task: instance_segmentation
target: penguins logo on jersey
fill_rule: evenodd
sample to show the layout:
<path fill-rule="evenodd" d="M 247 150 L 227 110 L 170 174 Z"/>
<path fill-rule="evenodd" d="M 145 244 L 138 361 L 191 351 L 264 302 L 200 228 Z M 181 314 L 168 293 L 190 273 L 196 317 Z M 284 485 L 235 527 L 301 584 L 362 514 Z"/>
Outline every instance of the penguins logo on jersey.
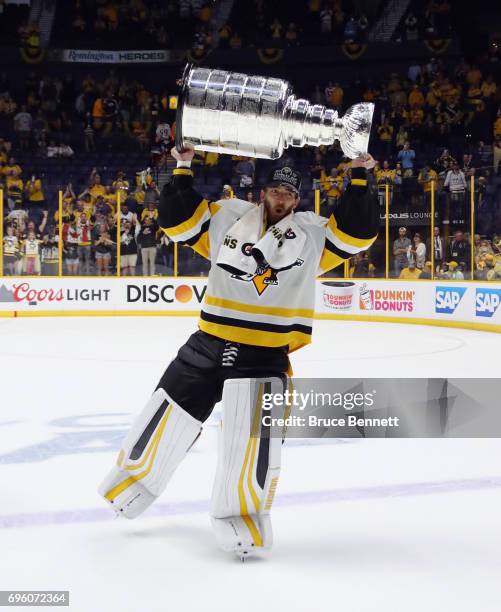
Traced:
<path fill-rule="evenodd" d="M 279 284 L 278 274 L 296 267 L 303 265 L 304 261 L 298 257 L 294 263 L 279 270 L 276 270 L 268 266 L 263 270 L 258 269 L 255 274 L 248 274 L 240 276 L 236 275 L 231 275 L 231 278 L 247 282 L 252 282 L 254 285 L 259 296 L 261 296 L 268 286 L 278 286 Z"/>

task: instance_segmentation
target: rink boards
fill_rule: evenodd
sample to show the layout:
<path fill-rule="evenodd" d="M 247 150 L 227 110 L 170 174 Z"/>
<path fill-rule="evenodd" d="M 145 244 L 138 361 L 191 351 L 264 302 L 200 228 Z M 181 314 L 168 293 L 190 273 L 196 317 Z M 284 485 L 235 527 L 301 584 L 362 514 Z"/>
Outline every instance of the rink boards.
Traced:
<path fill-rule="evenodd" d="M 427 280 L 410 281 L 369 279 L 359 280 L 324 279 L 316 280 L 316 295 L 315 312 L 317 318 L 414 323 L 501 331 L 501 285 L 496 283 L 435 281 Z M 206 292 L 206 278 L 190 277 L 118 278 L 19 278 L 9 277 L 0 279 L 0 316 L 27 316 L 154 315 L 196 316 L 199 312 Z M 266 305 L 266 301 L 256 294 L 256 300 Z"/>

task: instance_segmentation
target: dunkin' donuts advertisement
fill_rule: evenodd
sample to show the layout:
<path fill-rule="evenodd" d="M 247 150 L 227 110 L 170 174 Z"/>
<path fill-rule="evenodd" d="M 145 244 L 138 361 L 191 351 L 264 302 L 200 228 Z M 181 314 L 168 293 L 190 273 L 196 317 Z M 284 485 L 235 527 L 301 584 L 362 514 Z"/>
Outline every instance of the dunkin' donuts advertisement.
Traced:
<path fill-rule="evenodd" d="M 336 311 L 348 311 L 352 309 L 356 293 L 356 287 L 354 282 L 350 281 L 322 281 L 323 294 L 322 292 L 323 305 L 327 308 Z"/>
<path fill-rule="evenodd" d="M 433 305 L 431 299 L 433 288 L 430 284 L 411 282 L 390 282 L 382 280 L 371 279 L 356 281 L 326 279 L 319 281 L 320 289 L 320 294 L 317 293 L 316 311 L 325 314 L 329 313 L 333 315 L 354 314 L 373 316 L 388 316 L 399 317 L 406 316 L 423 317 L 432 315 Z"/>
<path fill-rule="evenodd" d="M 423 292 L 417 291 L 415 285 L 407 285 L 403 283 L 387 283 L 370 280 L 366 281 L 320 280 L 321 296 L 317 296 L 317 311 L 334 314 L 338 313 L 398 315 L 415 314 L 420 304 L 424 310 L 427 301 L 423 297 Z M 426 294 L 426 287 L 422 285 L 424 292 Z"/>
<path fill-rule="evenodd" d="M 324 308 L 320 310 L 330 310 L 334 312 L 355 312 L 359 310 L 371 311 L 376 309 L 376 304 L 381 308 L 381 299 L 384 295 L 381 290 L 370 289 L 367 283 L 357 283 L 353 281 L 321 281 L 322 295 L 321 302 Z"/>
<path fill-rule="evenodd" d="M 445 284 L 441 281 L 393 281 L 373 279 L 351 281 L 342 279 L 317 279 L 316 313 L 321 316 L 344 317 L 355 316 L 379 318 L 383 317 L 403 319 L 453 320 L 466 322 L 499 325 L 501 321 L 501 287 L 490 284 L 475 283 Z"/>

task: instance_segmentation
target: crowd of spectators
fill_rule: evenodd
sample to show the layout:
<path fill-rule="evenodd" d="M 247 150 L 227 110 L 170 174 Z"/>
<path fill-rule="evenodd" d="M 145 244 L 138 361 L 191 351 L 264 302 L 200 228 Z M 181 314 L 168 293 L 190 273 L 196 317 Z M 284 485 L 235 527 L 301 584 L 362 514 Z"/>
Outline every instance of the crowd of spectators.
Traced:
<path fill-rule="evenodd" d="M 385 2 L 362 3 L 346 0 L 276 0 L 272 3 L 261 0 L 234 0 L 228 20 L 222 23 L 218 18 L 218 11 L 213 0 L 66 0 L 57 4 L 51 44 L 56 47 L 115 49 L 185 49 L 191 47 L 196 50 L 219 47 L 239 48 L 243 46 L 280 47 L 304 44 L 335 44 L 367 41 L 370 29 L 381 15 Z M 424 3 L 413 0 L 393 35 L 396 41 L 448 36 L 453 26 L 455 13 L 452 0 L 430 0 Z M 27 21 L 27 10 L 16 8 L 14 19 L 9 12 L 9 20 L 16 25 L 14 32 L 21 43 L 31 45 L 38 36 L 37 25 Z M 19 23 L 19 15 L 25 18 Z M 12 34 L 12 28 L 6 34 Z"/>
<path fill-rule="evenodd" d="M 123 248 L 121 265 L 124 274 L 135 274 L 136 261 L 132 262 L 132 249 L 137 245 L 142 266 L 139 270 L 144 276 L 157 274 L 155 263 L 159 261 L 159 271 L 173 273 L 172 248 L 167 250 L 168 239 L 162 236 L 156 225 L 159 190 L 151 174 L 147 171 L 139 172 L 129 182 L 124 172 L 118 172 L 114 180 L 103 182 L 95 167 L 84 185 L 66 184 L 62 194 L 63 273 L 69 275 L 108 275 L 116 268 L 117 242 L 120 238 Z M 57 202 L 49 202 L 45 195 L 45 187 L 41 177 L 36 175 L 26 177 L 24 170 L 12 154 L 11 143 L 0 138 L 0 188 L 4 194 L 4 239 L 3 243 L 4 273 L 8 275 L 34 274 L 52 275 L 58 273 L 59 217 Z M 133 226 L 133 245 L 126 235 L 127 223 Z M 120 215 L 121 222 L 120 233 L 117 233 L 117 220 Z M 187 251 L 181 259 L 181 269 L 185 263 Z"/>
<path fill-rule="evenodd" d="M 69 182 L 61 193 L 62 225 L 61 231 L 63 263 L 62 274 L 66 276 L 108 276 L 117 272 L 117 257 L 120 252 L 119 267 L 123 276 L 146 276 L 171 275 L 174 271 L 173 244 L 158 227 L 158 207 L 160 191 L 149 169 L 137 172 L 130 180 L 123 171 L 119 171 L 114 179 L 104 182 L 95 167 L 85 183 L 78 189 Z M 5 275 L 37 275 L 50 276 L 59 274 L 59 206 L 51 206 L 45 199 L 41 179 L 33 176 L 23 185 L 23 170 L 11 155 L 3 166 L 6 183 L 0 183 L 0 189 L 5 188 L 3 258 Z M 178 254 L 177 269 L 180 275 L 204 275 L 208 269 L 189 248 L 181 248 Z M 0 159 L 9 144 L 0 140 Z"/>
<path fill-rule="evenodd" d="M 187 48 L 195 33 L 206 28 L 209 23 L 214 3 L 208 0 L 97 0 L 85 2 L 81 0 L 66 0 L 58 4 L 53 39 L 53 44 L 81 48 L 120 49 L 160 49 Z"/>
<path fill-rule="evenodd" d="M 398 231 L 398 237 L 393 241 L 393 251 L 394 277 L 404 279 L 432 279 L 432 270 L 435 265 L 434 278 L 446 280 L 463 280 L 472 278 L 471 272 L 473 268 L 473 279 L 490 281 L 501 280 L 501 233 L 494 234 L 491 240 L 483 238 L 478 234 L 474 234 L 473 249 L 473 267 L 471 263 L 472 250 L 471 239 L 461 230 L 456 230 L 454 234 L 447 239 L 443 237 L 440 228 L 436 227 L 434 231 L 433 238 L 423 241 L 421 234 L 417 232 L 413 233 L 412 239 L 408 236 L 407 227 L 401 226 Z M 426 259 L 433 256 L 433 260 Z"/>
<path fill-rule="evenodd" d="M 492 166 L 498 167 L 500 157 L 498 149 L 501 136 L 501 96 L 495 64 L 480 67 L 463 60 L 451 68 L 432 58 L 427 64 L 412 63 L 404 76 L 394 73 L 385 79 L 364 82 L 358 79 L 345 83 L 333 80 L 315 86 L 309 97 L 313 103 L 322 103 L 343 113 L 351 103 L 362 100 L 375 103 L 376 109 L 371 147 L 382 163 L 387 158 L 407 176 L 416 174 L 418 164 L 423 156 L 430 163 L 435 162 L 437 149 L 446 149 L 459 161 L 464 153 L 472 154 L 479 142 L 495 146 Z M 15 88 L 6 72 L 0 75 L 0 130 L 13 132 L 16 136 L 15 146 L 22 150 L 33 150 L 41 157 L 71 157 L 75 149 L 90 152 L 103 147 L 126 146 L 148 151 L 155 142 L 170 141 L 174 135 L 175 96 L 171 96 L 165 87 L 152 92 L 138 81 L 121 77 L 112 69 L 105 78 L 99 79 L 89 74 L 78 83 L 70 73 L 60 76 L 41 75 L 34 71 L 26 78 L 21 91 Z M 473 167 L 478 171 L 485 166 L 487 148 Z"/>
<path fill-rule="evenodd" d="M 307 44 L 340 44 L 346 42 L 361 42 L 366 41 L 371 23 L 375 20 L 375 15 L 362 12 L 356 9 L 355 3 L 341 0 L 308 0 L 292 3 L 285 0 L 277 0 L 272 3 L 256 0 L 248 1 L 236 0 L 230 19 L 217 32 L 217 42 L 221 47 L 238 48 L 249 46 L 279 48 Z"/>
<path fill-rule="evenodd" d="M 22 151 L 31 151 L 41 158 L 54 157 L 68 158 L 73 156 L 75 150 L 90 152 L 101 149 L 122 148 L 146 150 L 153 143 L 171 139 L 169 123 L 174 115 L 171 100 L 166 91 L 155 93 L 147 90 L 144 85 L 135 80 L 120 79 L 112 69 L 105 79 L 99 80 L 89 74 L 78 84 L 69 72 L 62 77 L 53 77 L 33 71 L 28 75 L 21 90 L 15 88 L 7 74 L 0 74 L 0 130 L 15 136 L 14 146 Z"/>
<path fill-rule="evenodd" d="M 332 80 L 315 86 L 309 99 L 336 109 L 342 114 L 351 103 L 363 100 L 376 103 L 370 150 L 379 161 L 370 176 L 370 185 L 379 200 L 383 217 L 387 189 L 392 211 L 429 211 L 432 188 L 435 195 L 436 224 L 448 244 L 456 230 L 463 232 L 469 241 L 470 195 L 473 184 L 476 211 L 475 228 L 481 242 L 487 240 L 494 259 L 498 253 L 497 237 L 501 234 L 500 192 L 501 188 L 501 89 L 494 55 L 478 65 L 463 60 L 452 66 L 431 58 L 426 64 L 412 63 L 403 74 L 392 73 L 386 78 L 366 82 L 356 79 L 349 83 Z M 23 210 L 39 230 L 43 220 L 40 211 L 49 211 L 44 230 L 49 230 L 56 205 L 48 180 L 28 166 L 22 167 L 16 160 L 28 156 L 72 162 L 72 158 L 99 157 L 100 152 L 142 150 L 155 170 L 173 165 L 168 153 L 175 134 L 175 106 L 167 90 L 153 92 L 136 80 L 121 78 L 112 69 L 103 80 L 89 74 L 79 83 L 69 74 L 59 77 L 30 73 L 21 91 L 14 89 L 7 74 L 0 74 L 0 170 L 0 186 L 6 194 L 5 214 Z M 72 209 L 78 212 L 85 199 L 85 188 L 94 189 L 90 196 L 94 211 L 88 217 L 92 234 L 90 249 L 80 249 L 78 260 L 70 257 L 72 273 L 110 273 L 116 252 L 116 197 L 118 177 L 107 175 L 104 187 L 95 172 L 90 180 L 75 180 Z M 321 214 L 332 213 L 350 180 L 350 162 L 336 146 L 288 150 L 277 163 L 297 165 L 304 175 L 305 186 L 320 189 Z M 228 183 L 238 196 L 254 200 L 259 196 L 260 169 L 265 162 L 234 157 L 229 170 L 223 155 L 201 153 L 195 158 L 196 174 L 203 183 L 219 184 L 219 194 Z M 147 261 L 141 272 L 156 273 L 155 261 L 141 252 L 142 212 L 130 199 L 136 191 L 136 167 L 123 166 L 130 185 L 120 193 L 128 203 L 127 212 L 138 215 L 129 219 L 128 237 L 124 239 L 128 250 L 137 250 L 140 262 Z M 352 263 L 352 268 L 380 275 L 385 271 L 381 259 L 370 254 Z M 458 263 L 456 274 L 467 273 L 471 265 L 467 257 L 456 261 L 446 245 L 442 257 L 434 257 L 437 264 Z M 96 235 L 104 225 L 99 215 L 106 217 L 107 244 L 95 245 Z M 425 248 L 429 238 L 429 217 L 417 231 Z M 156 246 L 166 254 L 164 267 L 172 269 L 172 261 L 166 256 L 173 251 L 165 242 Z M 146 201 L 154 197 L 154 188 L 142 181 Z M 128 259 L 124 273 L 138 273 L 132 257 Z M 420 273 L 430 259 L 428 247 L 423 267 L 421 256 L 415 266 Z M 17 227 L 19 243 L 26 232 L 27 227 Z M 313 199 L 305 193 L 304 205 L 312 207 Z M 110 207 L 105 212 L 100 196 Z M 18 260 L 16 271 L 24 270 Z"/>
<path fill-rule="evenodd" d="M 89 44 L 102 48 L 130 48 L 133 39 L 135 48 L 184 49 L 191 46 L 196 50 L 220 47 L 240 48 L 244 45 L 281 47 L 312 42 L 329 44 L 346 42 L 365 41 L 371 21 L 375 20 L 376 12 L 367 14 L 356 9 L 356 3 L 346 0 L 303 0 L 291 3 L 287 0 L 275 0 L 272 4 L 259 0 L 235 0 L 228 20 L 221 24 L 215 16 L 216 8 L 213 0 L 95 0 L 89 3 L 78 0 L 58 4 L 53 41 L 56 45 L 70 45 L 84 48 Z"/>
<path fill-rule="evenodd" d="M 430 211 L 432 189 L 435 197 L 436 224 L 440 231 L 448 230 L 453 237 L 456 230 L 463 234 L 460 241 L 469 240 L 471 188 L 474 192 L 475 214 L 476 243 L 487 241 L 490 250 L 485 252 L 486 262 L 480 257 L 475 258 L 475 276 L 500 277 L 499 240 L 501 233 L 501 91 L 497 62 L 498 50 L 493 46 L 493 53 L 482 66 L 462 60 L 454 66 L 446 66 L 433 58 L 426 64 L 412 63 L 405 75 L 391 74 L 388 79 L 370 83 L 357 83 L 346 89 L 342 83 L 331 81 L 324 87 L 317 85 L 312 100 L 343 111 L 352 102 L 359 100 L 374 102 L 376 111 L 370 150 L 379 161 L 369 179 L 383 207 L 387 189 L 392 211 Z M 322 201 L 327 208 L 334 208 L 350 179 L 349 160 L 341 157 L 335 147 L 321 148 L 315 154 L 310 170 L 315 185 L 321 189 Z M 435 276 L 458 278 L 471 274 L 471 256 L 451 251 L 448 245 L 459 241 L 446 235 L 446 244 L 436 256 Z M 431 265 L 429 258 L 417 262 L 407 250 L 410 245 L 406 244 L 405 250 L 393 251 L 396 277 L 405 268 L 404 276 L 411 273 L 415 278 Z M 358 257 L 357 267 L 372 272 L 377 266 L 366 257 Z M 421 244 L 420 250 L 426 249 L 429 230 L 416 232 Z M 407 265 L 411 259 L 414 266 L 410 272 Z M 489 267 L 494 263 L 495 273 Z"/>
<path fill-rule="evenodd" d="M 456 13 L 453 4 L 450 0 L 434 0 L 424 3 L 419 0 L 413 0 L 409 5 L 405 13 L 397 27 L 393 36 L 393 39 L 398 42 L 407 41 L 414 41 L 426 39 L 440 39 L 452 37 L 454 30 Z"/>
<path fill-rule="evenodd" d="M 98 0 L 91 1 L 71 0 L 59 4 L 56 15 L 55 43 L 76 45 L 85 48 L 87 44 L 97 45 L 101 48 L 129 48 L 133 39 L 136 48 L 178 49 L 192 46 L 196 51 L 220 46 L 237 49 L 243 46 L 272 47 L 276 48 L 304 44 L 323 44 L 360 43 L 367 41 L 370 28 L 376 23 L 384 7 L 384 3 L 359 3 L 348 0 L 304 0 L 293 2 L 286 0 L 276 0 L 272 3 L 261 0 L 234 0 L 229 19 L 221 25 L 216 18 L 214 1 L 206 0 Z M 454 8 L 449 0 L 430 0 L 426 3 L 413 1 L 395 31 L 394 39 L 400 41 L 449 36 L 454 24 Z"/>
<path fill-rule="evenodd" d="M 102 181 L 95 167 L 81 190 L 67 184 L 62 195 L 63 275 L 106 275 L 115 273 L 118 241 L 120 241 L 120 269 L 123 276 L 172 274 L 174 269 L 172 242 L 158 228 L 158 204 L 160 192 L 152 174 L 146 171 L 139 172 L 129 180 L 124 172 L 118 172 L 114 180 Z M 36 274 L 49 275 L 58 273 L 59 212 L 46 203 L 41 180 L 34 175 L 23 184 L 23 170 L 11 155 L 3 167 L 7 181 L 4 217 L 4 275 Z M 434 277 L 455 280 L 471 278 L 471 244 L 467 224 L 457 228 L 451 236 L 443 236 L 443 229 L 448 227 L 437 222 L 434 239 L 430 241 L 429 226 L 422 229 L 400 227 L 391 249 L 391 276 L 405 279 L 430 277 L 432 252 L 435 264 Z M 311 167 L 311 172 L 319 192 L 325 196 L 321 201 L 321 213 L 327 216 L 335 209 L 350 179 L 350 162 L 344 159 L 326 175 L 324 171 L 322 154 L 317 151 Z M 474 278 L 486 280 L 501 280 L 501 234 L 500 230 L 474 236 Z M 220 198 L 241 197 L 254 202 L 258 201 L 259 193 L 253 160 L 241 158 L 233 161 L 233 180 L 222 187 Z M 385 267 L 373 256 L 373 249 L 353 258 L 349 263 L 349 275 L 355 277 L 382 276 Z M 178 273 L 193 275 L 206 273 L 208 268 L 189 248 L 181 248 L 179 252 Z M 371 174 L 370 179 L 376 201 L 378 172 L 389 172 L 383 168 Z M 205 156 L 198 155 L 195 174 L 205 171 Z M 5 148 L 5 143 L 0 142 L 0 150 Z"/>

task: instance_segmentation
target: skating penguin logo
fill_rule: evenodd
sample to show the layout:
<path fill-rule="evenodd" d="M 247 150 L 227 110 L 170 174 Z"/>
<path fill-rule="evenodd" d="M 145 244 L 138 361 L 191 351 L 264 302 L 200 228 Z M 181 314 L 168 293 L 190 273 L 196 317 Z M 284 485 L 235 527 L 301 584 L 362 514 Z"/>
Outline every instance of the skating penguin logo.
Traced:
<path fill-rule="evenodd" d="M 259 296 L 261 296 L 267 288 L 269 286 L 278 286 L 279 284 L 278 274 L 287 270 L 303 265 L 304 261 L 303 259 L 298 258 L 294 263 L 286 267 L 277 270 L 268 266 L 258 267 L 254 274 L 249 274 L 241 275 L 232 274 L 231 278 L 242 281 L 253 283 Z"/>

